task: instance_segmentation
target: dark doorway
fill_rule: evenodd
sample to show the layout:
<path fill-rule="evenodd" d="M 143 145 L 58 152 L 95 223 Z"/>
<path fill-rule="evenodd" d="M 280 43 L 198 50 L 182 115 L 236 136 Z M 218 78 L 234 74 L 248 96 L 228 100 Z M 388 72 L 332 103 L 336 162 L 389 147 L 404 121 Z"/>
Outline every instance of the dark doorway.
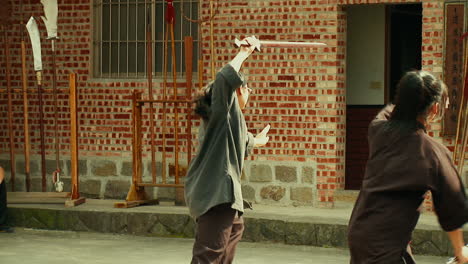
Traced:
<path fill-rule="evenodd" d="M 382 13 L 385 17 L 380 30 L 385 33 L 378 36 L 370 34 L 359 35 L 355 33 L 375 31 L 375 25 L 361 24 L 357 27 L 351 24 L 353 21 L 349 19 L 357 16 L 350 12 L 359 12 L 359 8 L 368 9 L 367 12 L 375 12 L 375 6 L 369 5 L 348 8 L 348 31 L 355 30 L 348 35 L 347 41 L 362 43 L 373 42 L 382 44 L 367 48 L 365 52 L 347 54 L 347 67 L 361 67 L 364 72 L 359 79 L 367 78 L 368 75 L 376 74 L 374 65 L 384 65 L 380 71 L 384 79 L 381 99 L 377 100 L 349 100 L 357 96 L 365 98 L 369 94 L 375 92 L 380 86 L 374 80 L 369 79 L 370 84 L 368 90 L 358 89 L 351 87 L 356 80 L 347 75 L 347 88 L 352 90 L 350 95 L 347 91 L 346 146 L 345 189 L 350 190 L 360 190 L 365 172 L 368 155 L 367 128 L 370 122 L 384 105 L 392 101 L 394 97 L 398 81 L 406 71 L 417 69 L 421 69 L 422 18 L 422 4 L 399 4 L 383 6 Z M 371 54 L 379 57 L 374 63 L 373 67 L 362 63 L 362 57 Z M 379 54 L 371 51 L 380 49 L 385 50 Z M 382 38 L 381 43 L 375 38 Z"/>
<path fill-rule="evenodd" d="M 408 71 L 421 69 L 422 53 L 421 47 L 422 43 L 422 4 L 402 4 L 398 5 L 391 5 L 387 6 L 387 24 L 388 28 L 387 35 L 388 44 L 387 54 L 388 72 L 389 80 L 387 88 L 387 102 L 392 102 L 395 95 L 397 83 L 404 73 Z"/>

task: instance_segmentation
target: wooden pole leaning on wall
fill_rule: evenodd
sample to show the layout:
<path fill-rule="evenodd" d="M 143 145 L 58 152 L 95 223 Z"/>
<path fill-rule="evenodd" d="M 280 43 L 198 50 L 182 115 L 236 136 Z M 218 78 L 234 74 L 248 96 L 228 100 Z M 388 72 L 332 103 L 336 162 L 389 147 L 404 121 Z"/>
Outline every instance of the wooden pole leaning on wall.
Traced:
<path fill-rule="evenodd" d="M 457 130 L 454 149 L 453 158 L 454 161 L 457 166 L 459 175 L 462 176 L 463 171 L 466 157 L 466 150 L 468 146 L 468 48 L 467 37 L 466 33 L 462 39 L 465 43 L 464 56 L 465 61 L 463 70 L 464 76 L 464 81 L 462 91 L 461 99 L 459 108 Z"/>
<path fill-rule="evenodd" d="M 464 76 L 462 76 L 464 79 L 464 89 L 462 86 L 462 90 L 460 104 L 458 111 L 457 120 L 457 127 L 455 141 L 454 146 L 453 157 L 452 157 L 455 162 L 457 162 L 460 154 L 459 151 L 461 147 L 461 144 L 459 143 L 463 133 L 463 124 L 462 120 L 464 119 L 463 116 L 464 112 L 463 106 L 464 108 L 465 95 L 466 97 L 464 90 L 467 86 L 468 78 L 467 74 L 468 64 L 468 60 L 465 55 L 465 57 L 464 68 L 462 69 Z M 465 51 L 464 49 L 465 54 L 468 54 L 468 45 L 465 45 Z M 448 102 L 451 103 L 453 102 Z"/>
<path fill-rule="evenodd" d="M 186 83 L 187 93 L 186 100 L 191 100 L 192 92 L 193 66 L 192 68 L 193 58 L 193 39 L 190 35 L 184 38 L 185 44 L 185 54 L 186 76 Z M 187 164 L 190 164 L 192 153 L 192 128 L 191 124 L 192 120 L 192 108 L 189 103 L 187 106 L 187 127 L 188 131 L 187 146 Z"/>
<path fill-rule="evenodd" d="M 214 5 L 213 0 L 210 0 L 210 18 L 211 16 L 210 23 L 210 62 L 211 68 L 210 66 L 211 72 L 211 79 L 214 80 L 215 80 L 215 61 L 214 42 L 214 25 L 213 21 L 214 13 Z"/>
<path fill-rule="evenodd" d="M 75 73 L 69 73 L 69 84 L 70 92 L 69 96 L 70 112 L 70 130 L 71 168 L 70 175 L 71 173 L 71 194 L 70 199 L 65 201 L 65 207 L 71 207 L 79 205 L 85 202 L 85 198 L 81 197 L 80 199 L 79 188 L 79 174 L 78 159 L 79 155 L 78 144 L 78 92 L 77 88 L 76 83 L 77 78 Z"/>
<path fill-rule="evenodd" d="M 153 94 L 152 83 L 153 75 L 152 65 L 153 61 L 152 52 L 152 35 L 150 15 L 150 9 L 148 9 L 147 16 L 146 34 L 147 66 L 147 74 L 148 96 L 149 100 L 153 100 Z M 149 107 L 150 129 L 150 134 L 151 156 L 151 174 L 153 179 L 157 178 L 156 177 L 156 167 L 155 146 L 155 135 L 154 128 L 155 130 L 154 121 L 154 108 L 152 103 Z"/>
<path fill-rule="evenodd" d="M 31 189 L 30 164 L 30 143 L 29 122 L 28 99 L 28 79 L 27 75 L 26 54 L 26 48 L 24 36 L 25 24 L 21 15 L 21 25 L 20 23 L 21 31 L 21 51 L 22 73 L 22 81 L 23 103 L 23 122 L 24 140 L 25 178 L 26 191 L 29 192 Z M 23 1 L 21 1 L 21 13 L 23 13 Z"/>
<path fill-rule="evenodd" d="M 161 127 L 162 133 L 162 179 L 164 183 L 166 180 L 166 137 L 167 115 L 167 107 L 166 103 L 163 103 L 163 107 L 162 112 L 163 117 L 162 128 Z M 163 72 L 163 100 L 167 100 L 167 75 L 168 53 L 168 47 L 169 31 L 174 28 L 172 28 L 168 22 L 166 25 L 166 32 L 164 44 L 164 49 Z"/>
<path fill-rule="evenodd" d="M 7 104 L 7 122 L 9 138 L 10 150 L 10 169 L 11 173 L 10 176 L 11 190 L 15 192 L 15 176 L 16 172 L 15 159 L 15 150 L 13 128 L 13 106 L 12 97 L 13 91 L 11 85 L 11 79 L 10 70 L 11 72 L 10 58 L 9 45 L 10 45 L 8 37 L 6 28 L 6 24 L 3 24 L 2 26 L 4 38 L 4 51 L 6 63 L 7 98 L 8 103 Z"/>
<path fill-rule="evenodd" d="M 465 106 L 465 116 L 464 121 L 462 124 L 463 130 L 462 135 L 461 150 L 460 157 L 458 163 L 458 171 L 460 176 L 462 176 L 463 171 L 466 157 L 466 150 L 468 146 L 468 106 Z"/>
<path fill-rule="evenodd" d="M 44 119 L 43 108 L 44 110 L 43 103 L 43 98 L 42 75 L 42 71 L 38 71 L 36 72 L 37 82 L 38 96 L 39 106 L 39 110 L 40 141 L 41 145 L 40 149 L 41 155 L 41 182 L 42 192 L 46 192 L 47 190 L 46 173 L 46 157 L 45 150 L 46 146 L 45 145 Z"/>

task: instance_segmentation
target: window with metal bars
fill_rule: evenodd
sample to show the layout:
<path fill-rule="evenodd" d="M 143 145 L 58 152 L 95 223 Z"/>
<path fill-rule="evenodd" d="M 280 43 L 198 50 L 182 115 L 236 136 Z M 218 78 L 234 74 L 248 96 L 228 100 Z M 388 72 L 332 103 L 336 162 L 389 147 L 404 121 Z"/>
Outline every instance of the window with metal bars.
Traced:
<path fill-rule="evenodd" d="M 94 60 L 93 67 L 94 76 L 98 78 L 142 78 L 146 76 L 147 59 L 146 38 L 147 23 L 150 23 L 153 60 L 152 59 L 153 77 L 162 77 L 164 66 L 164 59 L 165 53 L 164 44 L 167 37 L 167 71 L 172 71 L 171 34 L 165 34 L 168 30 L 165 20 L 167 4 L 165 0 L 94 0 L 93 5 L 94 18 L 93 53 Z M 199 0 L 173 0 L 175 11 L 174 38 L 176 57 L 176 66 L 179 77 L 185 71 L 184 42 L 184 36 L 193 36 L 193 71 L 197 72 L 198 50 L 199 45 L 198 34 L 198 24 L 186 20 L 181 13 L 181 9 L 185 16 L 194 19 L 198 19 L 199 13 Z"/>

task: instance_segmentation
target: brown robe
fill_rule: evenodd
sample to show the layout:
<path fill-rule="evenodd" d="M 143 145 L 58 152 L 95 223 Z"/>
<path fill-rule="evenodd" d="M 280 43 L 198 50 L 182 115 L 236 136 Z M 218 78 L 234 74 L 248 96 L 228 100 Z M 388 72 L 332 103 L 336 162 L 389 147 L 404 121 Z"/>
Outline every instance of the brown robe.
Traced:
<path fill-rule="evenodd" d="M 392 106 L 386 106 L 370 124 L 368 133 L 369 147 L 369 159 L 367 163 L 365 175 L 360 193 L 353 210 L 349 224 L 348 239 L 352 264 L 387 263 L 412 263 L 402 261 L 408 257 L 406 249 L 419 217 L 418 209 L 424 199 L 425 192 L 431 190 L 435 210 L 442 229 L 446 231 L 452 231 L 461 227 L 468 221 L 468 206 L 463 185 L 451 160 L 450 153 L 446 147 L 426 134 L 423 128 L 405 136 L 400 135 L 383 128 L 392 110 Z"/>

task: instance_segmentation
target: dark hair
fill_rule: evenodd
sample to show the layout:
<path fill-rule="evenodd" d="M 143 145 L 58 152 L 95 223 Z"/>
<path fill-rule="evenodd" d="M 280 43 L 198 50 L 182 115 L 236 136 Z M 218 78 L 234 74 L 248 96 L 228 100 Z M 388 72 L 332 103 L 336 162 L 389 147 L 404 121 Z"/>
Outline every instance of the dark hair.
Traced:
<path fill-rule="evenodd" d="M 195 98 L 193 101 L 195 105 L 194 110 L 195 115 L 196 115 L 202 118 L 203 120 L 208 121 L 210 117 L 211 113 L 212 86 L 214 82 L 212 81 L 202 90 L 198 92 L 195 96 Z M 247 79 L 243 73 L 239 71 L 238 73 L 240 78 L 242 81 L 241 87 L 247 85 Z"/>
<path fill-rule="evenodd" d="M 197 92 L 193 101 L 195 105 L 194 111 L 195 115 L 197 115 L 206 121 L 210 119 L 209 118 L 211 114 L 211 107 L 212 89 L 213 82 L 211 82 L 202 90 Z"/>
<path fill-rule="evenodd" d="M 447 97 L 447 88 L 445 84 L 428 72 L 424 71 L 409 71 L 400 80 L 397 86 L 397 91 L 394 102 L 395 107 L 390 117 L 390 120 L 387 124 L 387 128 L 396 129 L 402 133 L 409 133 L 424 127 L 418 120 L 419 117 L 427 118 L 429 109 L 436 103 L 439 103 L 439 109 L 438 114 L 440 118 L 444 113 L 445 104 Z"/>

